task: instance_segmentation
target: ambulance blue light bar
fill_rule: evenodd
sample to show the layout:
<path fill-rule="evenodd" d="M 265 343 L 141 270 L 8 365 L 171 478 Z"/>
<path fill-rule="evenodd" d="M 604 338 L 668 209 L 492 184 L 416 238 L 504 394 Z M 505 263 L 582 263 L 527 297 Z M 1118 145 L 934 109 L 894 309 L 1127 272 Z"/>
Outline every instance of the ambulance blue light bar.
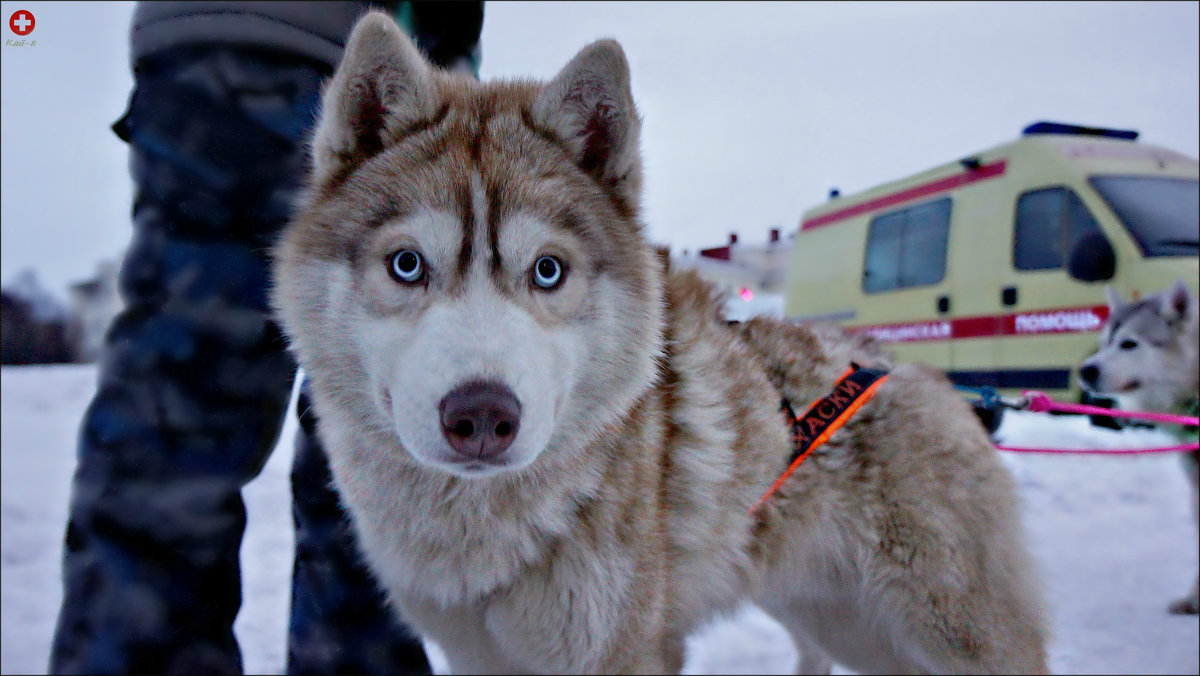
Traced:
<path fill-rule="evenodd" d="M 1135 130 L 1123 130 L 1076 125 L 1056 122 L 1040 121 L 1027 126 L 1023 131 L 1023 135 L 1054 134 L 1097 136 L 1122 139 L 1133 141 L 1139 136 L 1139 132 Z"/>

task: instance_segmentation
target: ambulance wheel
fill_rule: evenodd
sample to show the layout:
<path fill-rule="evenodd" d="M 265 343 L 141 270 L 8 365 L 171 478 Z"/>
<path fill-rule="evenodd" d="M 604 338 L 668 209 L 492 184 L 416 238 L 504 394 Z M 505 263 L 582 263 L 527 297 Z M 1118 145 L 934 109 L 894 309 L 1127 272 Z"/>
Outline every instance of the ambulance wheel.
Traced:
<path fill-rule="evenodd" d="M 972 407 L 974 412 L 989 435 L 994 435 L 1002 423 L 1004 408 L 997 406 L 988 406 L 980 402 L 973 402 Z"/>
<path fill-rule="evenodd" d="M 1091 425 L 1096 427 L 1117 430 L 1123 429 L 1124 425 L 1121 420 L 1108 416 L 1093 414 L 1088 416 Z M 1115 405 L 1115 401 L 1109 398 L 1092 396 L 1086 392 L 1082 392 L 1080 396 L 1080 404 L 1108 408 L 1113 408 Z"/>

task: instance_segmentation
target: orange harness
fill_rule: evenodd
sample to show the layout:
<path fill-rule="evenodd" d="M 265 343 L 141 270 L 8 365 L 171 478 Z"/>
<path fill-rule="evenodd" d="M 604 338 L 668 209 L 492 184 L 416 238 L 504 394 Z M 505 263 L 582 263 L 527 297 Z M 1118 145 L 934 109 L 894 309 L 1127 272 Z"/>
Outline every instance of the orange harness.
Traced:
<path fill-rule="evenodd" d="M 870 399 L 888 376 L 886 371 L 864 368 L 852 362 L 850 366 L 839 378 L 830 395 L 814 400 L 803 416 L 796 416 L 786 397 L 782 402 L 782 408 L 792 429 L 793 452 L 786 470 L 750 508 L 748 513 L 753 514 L 783 483 L 799 466 L 812 451 L 825 442 Z"/>

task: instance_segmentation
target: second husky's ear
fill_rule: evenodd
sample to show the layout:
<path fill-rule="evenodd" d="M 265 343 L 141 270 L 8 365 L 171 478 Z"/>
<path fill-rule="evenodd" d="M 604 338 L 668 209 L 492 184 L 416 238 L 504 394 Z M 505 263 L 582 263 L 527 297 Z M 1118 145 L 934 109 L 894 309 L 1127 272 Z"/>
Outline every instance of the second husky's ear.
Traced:
<path fill-rule="evenodd" d="M 1110 316 L 1123 306 L 1124 302 L 1116 290 L 1112 285 L 1105 285 L 1105 291 L 1107 302 L 1110 312 Z"/>
<path fill-rule="evenodd" d="M 1193 295 L 1187 285 L 1182 279 L 1178 279 L 1172 285 L 1162 296 L 1160 311 L 1161 316 L 1170 324 L 1185 324 L 1197 313 L 1197 300 Z"/>
<path fill-rule="evenodd" d="M 374 11 L 361 18 L 350 35 L 343 58 L 336 72 L 324 89 L 321 116 L 313 139 L 313 167 L 316 180 L 321 183 L 346 172 L 382 150 L 403 129 L 428 117 L 433 111 L 433 94 L 429 66 L 411 41 L 386 13 Z"/>
<path fill-rule="evenodd" d="M 585 47 L 544 87 L 535 100 L 531 111 L 535 122 L 551 130 L 563 140 L 577 165 L 603 185 L 613 188 L 632 206 L 639 198 L 641 166 L 640 151 L 640 122 L 632 96 L 628 63 L 620 45 L 614 40 L 600 40 Z"/>

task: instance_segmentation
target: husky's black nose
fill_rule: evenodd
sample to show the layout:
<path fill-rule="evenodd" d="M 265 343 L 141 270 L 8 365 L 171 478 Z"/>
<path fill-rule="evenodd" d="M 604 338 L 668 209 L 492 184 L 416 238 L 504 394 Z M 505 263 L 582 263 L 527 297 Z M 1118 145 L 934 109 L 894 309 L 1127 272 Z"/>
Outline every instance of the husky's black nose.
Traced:
<path fill-rule="evenodd" d="M 489 458 L 501 454 L 510 446 L 518 431 L 520 421 L 521 407 L 515 395 L 508 387 L 496 382 L 472 381 L 456 387 L 439 402 L 439 409 L 443 434 L 455 451 L 472 458 Z"/>
<path fill-rule="evenodd" d="M 1094 387 L 1097 383 L 1100 372 L 1098 367 L 1093 364 L 1084 364 L 1079 370 L 1079 374 L 1082 382 L 1089 387 Z"/>

